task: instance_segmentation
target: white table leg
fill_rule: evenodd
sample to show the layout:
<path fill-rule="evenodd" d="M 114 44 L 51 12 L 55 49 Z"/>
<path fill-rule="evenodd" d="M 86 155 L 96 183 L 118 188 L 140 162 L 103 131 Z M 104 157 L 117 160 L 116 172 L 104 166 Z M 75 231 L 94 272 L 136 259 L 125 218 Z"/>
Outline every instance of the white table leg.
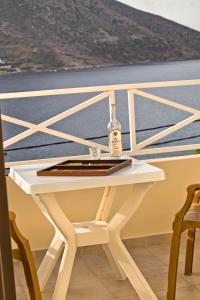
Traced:
<path fill-rule="evenodd" d="M 101 200 L 100 207 L 99 205 L 98 211 L 96 216 L 96 220 L 99 221 L 108 221 L 110 211 L 112 207 L 112 203 L 113 203 L 116 192 L 117 187 L 114 187 L 109 186 L 105 187 L 102 199 Z"/>
<path fill-rule="evenodd" d="M 117 187 L 113 186 L 115 187 L 107 186 L 109 187 L 105 187 L 103 196 L 97 213 L 96 218 L 97 221 L 108 221 L 109 216 L 113 201 L 116 193 Z M 103 244 L 105 245 L 102 245 L 104 251 L 116 276 L 117 279 L 119 280 L 123 280 L 127 277 L 119 264 L 116 258 L 112 253 L 109 248 L 107 244 Z"/>
<path fill-rule="evenodd" d="M 107 258 L 108 259 L 117 280 L 124 280 L 128 277 L 127 276 L 123 270 L 119 262 L 118 257 L 119 256 L 116 256 L 114 251 L 112 251 L 112 248 L 108 246 L 111 244 L 104 244 L 102 246 Z"/>
<path fill-rule="evenodd" d="M 52 300 L 65 300 L 66 298 L 67 291 L 71 275 L 71 273 L 73 265 L 76 252 L 76 245 L 67 245 L 67 243 L 66 243 L 59 271 L 53 296 Z"/>
<path fill-rule="evenodd" d="M 108 224 L 108 227 L 110 235 L 110 240 L 108 246 L 110 252 L 115 261 L 117 261 L 120 266 L 121 267 L 138 294 L 141 299 L 149 300 L 153 300 L 158 299 L 153 292 L 142 274 L 123 244 L 120 237 L 120 232 L 122 229 L 124 227 L 140 205 L 146 192 L 152 187 L 152 183 L 142 183 L 134 186 L 134 190 L 132 195 L 129 195 L 128 199 L 127 199 Z"/>
<path fill-rule="evenodd" d="M 109 248 L 113 256 L 115 256 L 124 272 L 127 276 L 130 282 L 135 289 L 140 299 L 149 300 L 156 300 L 157 298 L 150 287 L 143 275 L 126 249 L 119 236 L 113 236 L 109 244 Z"/>
<path fill-rule="evenodd" d="M 58 231 L 56 229 L 56 232 L 52 241 L 42 261 L 38 270 L 38 277 L 40 285 L 41 290 L 43 290 L 52 272 L 61 253 L 64 245 L 63 244 L 63 239 Z"/>
<path fill-rule="evenodd" d="M 62 251 L 64 245 L 63 244 L 63 236 L 57 228 L 52 220 L 49 215 L 48 211 L 46 207 L 42 202 L 39 196 L 37 195 L 32 195 L 33 198 L 36 203 L 39 207 L 42 212 L 49 221 L 53 226 L 55 231 L 55 234 L 53 239 L 37 271 L 38 275 L 39 282 L 41 290 L 43 291 L 47 282 L 50 277 L 58 259 Z"/>
<path fill-rule="evenodd" d="M 54 241 L 54 245 L 57 244 L 57 252 L 56 257 L 61 250 L 61 241 L 64 242 L 64 250 L 59 270 L 55 288 L 53 296 L 53 300 L 65 300 L 69 283 L 70 278 L 77 247 L 76 243 L 75 232 L 74 228 L 72 224 L 68 219 L 62 210 L 57 202 L 55 195 L 52 193 L 47 194 L 43 194 L 37 197 L 40 199 L 40 208 L 44 207 L 43 212 L 44 214 L 56 229 L 60 236 L 57 236 Z M 43 269 L 44 271 L 45 264 L 43 264 Z"/>

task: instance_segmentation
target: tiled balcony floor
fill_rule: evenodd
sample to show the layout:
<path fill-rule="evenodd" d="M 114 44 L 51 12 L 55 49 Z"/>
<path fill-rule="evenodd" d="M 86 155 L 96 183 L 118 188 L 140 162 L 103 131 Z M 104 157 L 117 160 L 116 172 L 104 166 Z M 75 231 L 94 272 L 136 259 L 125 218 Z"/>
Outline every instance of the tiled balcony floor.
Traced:
<path fill-rule="evenodd" d="M 134 300 L 139 299 L 134 290 L 127 280 L 125 281 L 116 281 L 113 273 L 105 257 L 99 248 L 95 248 L 94 251 L 90 250 L 91 251 L 84 250 L 79 253 L 76 258 L 68 292 L 67 300 Z M 157 241 L 149 245 L 144 246 L 138 245 L 134 249 L 130 242 L 127 243 L 127 247 L 138 265 L 147 279 L 150 285 L 159 299 L 166 299 L 167 278 L 170 243 L 166 241 L 161 243 L 157 240 Z M 184 238 L 182 242 L 179 259 L 179 267 L 176 300 L 186 300 L 190 299 L 195 300 L 200 299 L 200 241 L 198 236 L 196 241 L 193 275 L 187 276 L 183 276 L 184 263 L 185 243 Z M 22 268 L 20 262 L 15 262 L 15 269 L 17 293 L 17 300 L 24 300 L 29 299 L 27 292 Z M 43 300 L 51 300 L 56 276 L 56 270 L 55 270 L 47 285 L 43 295 Z M 35 254 L 36 260 L 36 264 L 38 265 L 42 257 L 41 253 Z"/>

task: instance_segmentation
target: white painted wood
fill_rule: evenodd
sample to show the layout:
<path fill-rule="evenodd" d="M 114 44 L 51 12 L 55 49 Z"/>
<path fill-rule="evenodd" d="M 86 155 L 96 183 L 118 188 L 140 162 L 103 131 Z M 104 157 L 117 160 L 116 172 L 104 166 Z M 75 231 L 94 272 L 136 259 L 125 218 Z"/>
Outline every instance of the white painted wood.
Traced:
<path fill-rule="evenodd" d="M 143 163 L 134 165 L 135 160 L 133 160 L 133 165 L 109 176 L 95 177 L 82 177 L 50 177 L 43 178 L 47 181 L 42 183 L 42 177 L 36 176 L 36 171 L 39 167 L 26 166 L 16 167 L 11 169 L 10 176 L 24 191 L 32 194 L 33 198 L 44 215 L 54 227 L 56 233 L 52 242 L 38 271 L 41 287 L 44 287 L 50 275 L 61 252 L 62 243 L 65 246 L 53 296 L 53 300 L 64 300 L 66 296 L 72 269 L 77 247 L 81 246 L 102 244 L 104 249 L 113 268 L 119 278 L 124 279 L 127 277 L 136 290 L 141 299 L 157 299 L 140 271 L 123 245 L 120 238 L 120 232 L 135 212 L 141 203 L 144 195 L 151 186 L 153 181 L 164 179 L 164 174 L 162 170 Z M 100 186 L 111 186 L 111 188 L 107 187 L 102 202 L 102 210 L 100 206 L 99 213 L 101 220 L 75 223 L 71 223 L 60 207 L 57 201 L 55 191 L 71 191 L 71 186 L 75 181 L 76 189 L 93 188 Z M 109 222 L 102 221 L 102 219 L 107 219 L 116 188 L 112 186 L 123 185 L 124 184 L 135 184 L 134 193 L 127 198 L 122 206 L 115 214 Z M 34 183 L 36 189 L 31 189 Z M 39 187 L 38 191 L 36 186 Z"/>
<path fill-rule="evenodd" d="M 68 245 L 66 245 L 62 258 L 60 268 L 59 270 L 55 288 L 52 300 L 65 300 L 68 288 L 72 270 L 76 252 L 76 248 L 75 244 L 68 243 L 70 244 Z"/>
<path fill-rule="evenodd" d="M 116 234 L 120 234 L 120 232 L 123 228 L 128 222 L 132 216 L 136 211 L 141 204 L 142 201 L 144 196 L 151 187 L 152 187 L 153 183 L 153 182 L 148 181 L 150 182 L 141 182 L 137 184 L 132 185 L 132 191 L 124 201 L 123 204 L 109 222 L 108 225 L 109 231 L 114 232 L 118 233 Z"/>
<path fill-rule="evenodd" d="M 129 84 L 111 85 L 101 86 L 87 87 L 73 88 L 59 89 L 47 90 L 35 91 L 21 92 L 1 93 L 0 96 L 0 100 L 13 99 L 27 98 L 32 97 L 53 96 L 58 95 L 72 94 L 85 93 L 100 92 L 116 90 L 125 90 L 150 88 L 163 87 L 185 86 L 199 85 L 200 83 L 200 79 L 197 79 L 193 80 L 172 81 L 158 82 L 141 83 Z"/>
<path fill-rule="evenodd" d="M 5 163 L 6 168 L 10 168 L 15 166 L 32 165 L 44 164 L 48 163 L 52 165 L 53 164 L 65 161 L 65 160 L 74 159 L 90 159 L 90 155 L 88 154 L 86 155 L 68 156 L 62 157 L 58 157 L 46 159 L 32 160 L 25 161 L 9 162 Z M 134 154 L 131 151 L 124 151 L 123 154 L 122 158 L 126 158 L 131 157 L 129 156 Z M 110 159 L 109 153 L 101 153 L 101 159 L 108 158 Z"/>
<path fill-rule="evenodd" d="M 105 99 L 105 98 L 109 96 L 109 94 L 108 92 L 104 92 L 79 104 L 69 109 L 68 110 L 61 113 L 45 121 L 40 124 L 41 126 L 45 126 L 46 127 L 51 125 L 67 117 L 71 116 L 71 115 L 80 111 L 87 108 L 88 107 L 100 101 Z"/>
<path fill-rule="evenodd" d="M 37 125 L 32 123 L 8 116 L 4 115 L 2 116 L 2 120 L 15 124 L 25 127 L 28 127 L 29 129 L 11 138 L 6 141 L 3 142 L 5 148 L 39 131 L 58 137 L 68 140 L 70 140 L 78 143 L 92 147 L 99 147 L 103 150 L 108 151 L 108 147 L 89 141 L 61 132 L 48 128 L 47 127 L 77 112 L 90 106 L 107 97 L 108 97 L 109 93 L 108 92 L 104 92 L 78 105 L 47 120 Z"/>
<path fill-rule="evenodd" d="M 26 97 L 32 97 L 69 94 L 103 92 L 81 103 L 39 124 L 34 124 L 8 116 L 3 115 L 2 120 L 9 122 L 29 128 L 29 129 L 11 138 L 4 142 L 4 147 L 7 147 L 35 133 L 40 131 L 44 133 L 68 140 L 90 147 L 99 147 L 104 151 L 109 152 L 109 146 L 85 140 L 79 137 L 48 128 L 51 125 L 81 110 L 86 108 L 95 103 L 109 97 L 109 104 L 115 103 L 115 91 L 122 90 L 127 90 L 128 94 L 129 112 L 130 142 L 131 150 L 123 151 L 123 154 L 128 155 L 137 156 L 145 154 L 152 154 L 177 151 L 186 151 L 189 149 L 197 149 L 200 145 L 187 145 L 158 148 L 142 149 L 147 146 L 148 146 L 166 136 L 193 122 L 194 120 L 199 119 L 200 110 L 183 105 L 155 95 L 151 93 L 139 90 L 139 89 L 174 86 L 185 86 L 200 85 L 200 79 L 195 80 L 175 81 L 128 84 L 104 86 L 62 89 L 42 91 L 8 93 L 0 94 L 0 99 L 9 99 L 14 98 L 18 99 Z M 194 114 L 193 117 L 188 118 L 150 138 L 137 145 L 136 136 L 134 102 L 134 93 L 145 98 L 148 102 L 148 99 L 158 102 L 162 104 Z M 31 161 L 34 163 L 44 161 L 53 163 L 58 158 Z M 19 162 L 12 163 L 5 163 L 8 168 L 14 164 L 19 164 Z M 27 162 L 20 162 L 22 164 L 27 164 Z M 109 154 L 102 154 L 102 157 L 107 155 Z"/>
<path fill-rule="evenodd" d="M 40 131 L 53 135 L 57 137 L 58 137 L 69 140 L 73 141 L 80 144 L 85 145 L 89 147 L 99 147 L 103 150 L 108 151 L 108 146 L 103 145 L 98 143 L 87 140 L 85 140 L 81 138 L 71 135 L 64 133 L 48 128 L 41 128 Z"/>
<path fill-rule="evenodd" d="M 28 122 L 26 122 L 26 127 L 29 127 L 30 129 L 23 132 L 3 142 L 4 147 L 7 147 L 31 135 L 39 131 L 58 137 L 63 138 L 61 139 L 69 140 L 85 145 L 89 147 L 99 147 L 103 150 L 108 151 L 108 146 L 103 145 L 98 143 L 93 142 L 68 134 L 52 129 L 48 128 L 45 127 L 40 124 L 36 125 Z M 15 120 L 17 119 L 15 118 L 11 118 L 10 116 L 9 121 L 10 123 L 12 119 L 12 123 L 16 124 Z M 18 125 L 20 122 L 20 120 L 18 120 Z M 25 124 L 25 122 L 22 123 Z"/>
<path fill-rule="evenodd" d="M 182 128 L 200 118 L 200 113 L 197 114 L 187 118 L 180 122 L 175 125 L 172 126 L 153 136 L 138 144 L 137 147 L 139 149 L 141 149 L 157 141 L 162 138 L 167 136 L 172 133 Z"/>
<path fill-rule="evenodd" d="M 133 196 L 132 194 L 125 200 L 123 205 L 114 216 L 108 224 L 108 227 L 110 235 L 110 240 L 108 244 L 103 245 L 103 248 L 108 259 L 118 280 L 122 280 L 126 279 L 129 275 L 124 268 L 120 262 L 119 258 L 118 253 L 119 252 L 118 247 L 121 249 L 121 242 L 119 242 L 120 238 L 120 232 L 129 220 L 140 205 L 143 198 L 145 194 L 151 186 L 151 184 L 148 183 L 144 184 L 137 184 L 134 193 L 134 202 L 133 200 Z M 133 283 L 134 282 L 131 274 L 129 280 Z M 135 267 L 135 263 L 132 263 L 137 272 L 138 272 L 137 267 Z M 139 289 L 142 287 L 140 282 L 136 284 L 139 284 Z M 144 283 L 145 286 L 148 283 Z M 134 289 L 136 287 L 134 284 Z M 140 292 L 137 293 L 140 295 Z"/>
<path fill-rule="evenodd" d="M 112 205 L 116 191 L 116 187 L 106 186 L 108 187 L 105 187 L 103 196 L 99 207 L 97 212 L 96 219 L 98 221 L 107 221 L 109 217 L 109 215 Z"/>
<path fill-rule="evenodd" d="M 72 240 L 75 244 L 75 231 L 73 225 L 69 221 L 60 208 L 57 202 L 54 194 L 44 194 L 41 196 L 32 194 L 33 199 L 40 209 L 44 215 L 52 225 L 54 227 L 55 233 L 54 237 L 48 249 L 38 270 L 38 277 L 41 289 L 42 290 L 44 289 L 46 284 L 52 273 L 52 272 L 65 244 L 65 248 L 68 240 Z M 50 202 L 47 201 L 49 198 Z M 67 292 L 67 287 L 66 290 Z"/>
<path fill-rule="evenodd" d="M 6 121 L 10 123 L 25 127 L 29 128 L 33 128 L 33 130 L 36 126 L 37 128 L 37 125 L 23 120 L 20 120 L 20 119 L 9 116 L 2 114 L 1 117 L 3 121 Z"/>
<path fill-rule="evenodd" d="M 114 273 L 117 280 L 125 280 L 127 277 L 126 273 L 123 270 L 123 269 L 120 264 L 117 257 L 112 249 L 109 245 L 110 245 L 110 237 L 109 239 L 109 243 L 102 245 L 102 247 L 104 251 L 112 269 Z"/>
<path fill-rule="evenodd" d="M 46 163 L 53 164 L 57 163 L 70 159 L 87 159 L 91 156 L 87 155 L 76 155 L 78 156 L 73 156 L 57 157 L 45 159 L 33 160 L 24 161 L 10 162 L 5 163 L 5 167 L 8 168 L 15 167 L 13 166 L 33 165 Z M 101 157 L 103 155 L 102 153 Z"/>
<path fill-rule="evenodd" d="M 164 147 L 156 148 L 156 147 L 149 149 L 143 149 L 139 150 L 137 154 L 136 153 L 133 155 L 143 155 L 148 154 L 165 153 L 171 152 L 186 151 L 200 149 L 200 144 L 192 144 L 190 145 L 172 146 L 168 147 Z M 180 157 L 179 155 L 178 159 Z M 177 157 L 176 158 L 177 160 Z"/>
<path fill-rule="evenodd" d="M 97 102 L 109 97 L 109 104 L 115 103 L 115 91 L 122 90 L 127 90 L 128 94 L 129 112 L 130 142 L 131 150 L 123 151 L 123 155 L 136 156 L 147 154 L 152 154 L 179 151 L 185 151 L 199 148 L 199 144 L 193 145 L 186 145 L 144 149 L 147 146 L 149 146 L 153 143 L 183 127 L 190 124 L 195 120 L 199 119 L 200 110 L 195 109 L 149 93 L 139 90 L 140 89 L 173 86 L 185 86 L 200 85 L 200 79 L 194 80 L 176 81 L 141 83 L 105 86 L 89 87 L 52 90 L 43 91 L 23 92 L 0 94 L 0 99 L 11 99 L 15 98 L 18 99 L 26 97 L 32 97 L 69 94 L 84 93 L 103 92 L 98 95 L 91 98 L 78 105 L 51 118 L 39 124 L 35 124 L 5 115 L 1 116 L 3 120 L 12 123 L 26 127 L 29 129 L 3 142 L 5 148 L 39 131 L 51 135 L 78 143 L 88 147 L 100 147 L 104 152 L 109 152 L 108 146 L 97 143 L 91 141 L 87 141 L 79 137 L 48 128 L 48 126 L 83 109 L 84 109 Z M 145 140 L 137 145 L 136 136 L 134 102 L 134 95 L 133 93 L 151 100 L 158 102 L 162 104 L 194 114 L 194 116 L 190 117 L 167 129 Z M 33 163 L 51 162 L 55 162 L 60 158 L 56 158 L 48 159 L 34 160 Z M 21 164 L 29 164 L 29 162 L 23 161 L 21 162 L 14 162 L 6 163 L 6 167 Z M 109 153 L 103 153 L 101 157 L 107 157 Z M 75 158 L 87 157 L 82 155 Z M 69 157 L 61 158 L 62 159 L 69 159 Z"/>
<path fill-rule="evenodd" d="M 153 94 L 138 90 L 133 90 L 134 93 L 143 97 L 147 99 L 149 99 L 159 103 L 164 104 L 168 106 L 172 107 L 176 109 L 182 110 L 193 114 L 198 114 L 200 111 L 197 109 L 192 108 L 181 104 L 173 101 L 171 100 L 166 99 L 162 97 L 154 95 Z"/>
<path fill-rule="evenodd" d="M 146 300 L 157 300 L 156 296 L 149 285 L 139 269 L 125 247 L 120 238 L 113 238 L 113 236 L 108 246 L 113 256 L 119 263 L 124 272 L 128 278 L 130 282 L 136 291 L 138 295 L 141 300 L 145 299 Z"/>
<path fill-rule="evenodd" d="M 66 156 L 64 157 L 57 157 L 45 159 L 34 160 L 22 161 L 12 162 L 8 162 L 5 164 L 7 169 L 15 166 L 29 165 L 33 165 L 46 163 L 50 163 L 52 164 L 60 162 L 71 159 L 90 159 L 90 155 L 88 154 L 86 155 Z M 121 159 L 130 157 L 130 155 L 132 155 L 131 151 L 123 151 L 123 155 L 124 154 Z M 101 153 L 101 158 L 109 158 L 110 160 L 110 156 L 109 153 Z"/>
<path fill-rule="evenodd" d="M 47 216 L 52 224 L 53 224 L 60 233 L 63 238 L 63 241 L 68 240 L 72 243 L 76 244 L 75 231 L 73 224 L 69 221 L 66 215 L 65 215 L 57 201 L 55 193 L 50 192 L 52 193 L 42 193 L 39 195 L 40 201 L 46 208 L 47 213 L 48 215 Z M 46 215 L 44 211 L 42 212 Z"/>
<path fill-rule="evenodd" d="M 26 127 L 31 128 L 11 138 L 4 142 L 4 147 L 7 147 L 39 131 L 58 137 L 76 142 L 84 145 L 96 147 L 98 146 L 99 147 L 103 150 L 108 150 L 108 147 L 92 142 L 67 134 L 48 128 L 47 127 L 73 114 L 94 104 L 101 100 L 105 99 L 109 94 L 106 92 L 98 95 L 78 105 L 47 120 L 39 124 L 38 125 L 11 117 L 3 115 L 2 120 L 15 124 Z"/>
<path fill-rule="evenodd" d="M 130 138 L 130 143 L 131 151 L 137 151 L 136 133 L 135 114 L 135 103 L 133 91 L 128 90 L 128 100 L 129 116 L 129 120 Z"/>
<path fill-rule="evenodd" d="M 144 163 L 139 164 L 135 163 L 137 161 L 132 158 L 132 165 L 122 169 L 108 176 L 75 177 L 49 176 L 37 176 L 37 170 L 45 168 L 51 165 L 50 164 L 18 166 L 11 168 L 9 175 L 26 193 L 31 194 L 40 194 L 73 190 L 94 188 L 98 187 L 113 186 L 131 184 L 143 182 L 155 181 L 164 180 L 164 172 L 158 168 Z"/>
<path fill-rule="evenodd" d="M 177 160 L 177 157 L 169 157 L 153 159 L 149 159 L 145 160 L 145 162 L 151 164 L 151 163 L 160 162 L 172 162 L 183 161 L 184 164 L 184 161 L 192 159 L 193 160 L 198 160 L 198 162 L 195 163 L 199 163 L 199 158 L 200 158 L 199 155 L 193 154 L 191 155 L 183 156 L 179 156 Z"/>
<path fill-rule="evenodd" d="M 102 212 L 102 213 L 101 217 L 102 221 L 108 221 L 109 219 L 110 212 L 112 207 L 117 189 L 118 188 L 113 186 L 109 188 L 111 189 L 110 190 L 109 195 L 106 202 L 103 203 L 105 203 L 104 208 Z"/>
<path fill-rule="evenodd" d="M 147 192 L 152 186 L 152 183 L 141 183 L 133 186 L 133 194 L 131 193 L 124 201 L 123 205 L 116 213 L 108 224 L 108 228 L 110 235 L 110 240 L 107 246 L 114 260 L 119 264 L 123 271 L 126 275 L 135 289 L 141 300 L 142 299 L 157 299 L 157 298 L 150 287 L 142 274 L 123 244 L 120 237 L 120 233 L 123 228 L 134 214 L 142 202 L 144 196 Z"/>
<path fill-rule="evenodd" d="M 54 193 L 48 193 L 46 194 L 42 194 L 39 196 L 41 203 L 45 206 L 48 213 L 48 218 L 51 222 L 54 227 L 59 231 L 63 238 L 64 244 L 64 250 L 59 271 L 53 296 L 53 300 L 65 300 L 69 283 L 70 278 L 74 260 L 76 252 L 77 246 L 75 230 L 73 225 L 68 219 L 60 207 L 57 201 Z"/>
<path fill-rule="evenodd" d="M 117 187 L 113 186 L 107 186 L 109 187 L 105 187 L 103 196 L 99 207 L 97 212 L 96 219 L 97 220 L 108 221 L 110 212 L 114 199 L 117 189 Z M 112 254 L 109 249 L 108 245 L 105 242 L 102 246 L 105 253 L 114 272 L 118 280 L 123 280 L 127 277 L 118 263 L 114 258 Z"/>
<path fill-rule="evenodd" d="M 110 212 L 114 199 L 115 193 L 116 195 L 117 189 L 119 187 L 113 186 L 108 186 L 110 187 L 105 187 L 104 192 L 98 211 L 96 216 L 96 220 L 100 220 L 107 221 L 109 220 L 109 216 Z M 125 280 L 127 277 L 119 264 L 117 260 L 116 261 L 109 249 L 108 244 L 104 243 L 102 246 L 103 249 L 112 268 L 114 272 L 117 279 L 120 280 Z M 109 243 L 109 238 L 108 241 Z"/>
<path fill-rule="evenodd" d="M 47 282 L 50 277 L 59 258 L 62 252 L 64 245 L 62 236 L 61 236 L 59 231 L 56 231 L 56 232 L 52 241 L 41 263 L 37 272 L 41 290 L 43 291 L 45 287 Z"/>
<path fill-rule="evenodd" d="M 103 244 L 108 243 L 109 239 L 109 233 L 107 227 L 107 223 L 102 221 L 98 221 L 94 220 L 96 221 L 89 221 L 85 222 L 73 223 L 74 228 L 76 233 L 76 239 L 78 248 L 79 247 L 92 245 Z"/>

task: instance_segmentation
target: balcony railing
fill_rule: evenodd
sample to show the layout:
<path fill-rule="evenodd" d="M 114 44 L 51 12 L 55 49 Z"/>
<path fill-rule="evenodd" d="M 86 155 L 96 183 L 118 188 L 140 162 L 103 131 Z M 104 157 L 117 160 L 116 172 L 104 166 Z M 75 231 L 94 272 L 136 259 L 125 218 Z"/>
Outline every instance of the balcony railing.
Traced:
<path fill-rule="evenodd" d="M 143 90 L 150 88 L 173 87 L 200 85 L 200 79 L 195 80 L 177 81 L 143 83 L 103 86 L 72 88 L 22 92 L 4 93 L 0 94 L 0 100 L 4 100 L 15 99 L 19 101 L 23 98 L 37 97 L 54 96 L 72 94 L 97 93 L 99 92 L 99 94 L 73 107 L 58 114 L 39 124 L 34 124 L 30 122 L 22 120 L 18 118 L 2 114 L 2 120 L 13 124 L 22 126 L 28 129 L 4 141 L 4 148 L 12 145 L 38 132 L 42 132 L 66 140 L 75 142 L 89 147 L 92 146 L 97 146 L 106 152 L 108 152 L 108 145 L 101 144 L 53 129 L 49 128 L 49 126 L 93 105 L 94 104 L 109 98 L 109 107 L 111 107 L 111 103 L 115 103 L 115 97 L 116 91 L 126 91 L 128 98 L 129 121 L 130 141 L 130 150 L 124 151 L 124 155 L 137 156 L 141 155 L 162 153 L 180 151 L 186 151 L 200 148 L 200 144 L 181 145 L 155 148 L 156 147 L 149 148 L 152 144 L 186 126 L 200 119 L 200 110 L 176 102 L 145 91 Z M 146 139 L 141 142 L 137 143 L 136 136 L 135 111 L 135 95 L 143 97 L 143 99 L 150 99 L 150 100 L 192 114 L 183 120 L 156 134 L 151 137 Z M 58 160 L 58 157 L 54 158 L 30 161 L 37 163 L 42 161 L 51 162 Z M 11 162 L 6 164 L 7 167 L 18 164 L 26 164 L 27 160 L 22 162 Z"/>

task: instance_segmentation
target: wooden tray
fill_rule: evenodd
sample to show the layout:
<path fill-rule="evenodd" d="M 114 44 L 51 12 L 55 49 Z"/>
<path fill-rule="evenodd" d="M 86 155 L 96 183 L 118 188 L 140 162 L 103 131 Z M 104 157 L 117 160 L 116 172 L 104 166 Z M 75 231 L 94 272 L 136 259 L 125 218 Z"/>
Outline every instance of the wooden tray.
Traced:
<path fill-rule="evenodd" d="M 117 171 L 127 166 L 132 164 L 132 160 L 130 159 L 105 159 L 101 160 L 68 160 L 45 169 L 38 171 L 37 174 L 39 176 L 105 176 Z"/>

